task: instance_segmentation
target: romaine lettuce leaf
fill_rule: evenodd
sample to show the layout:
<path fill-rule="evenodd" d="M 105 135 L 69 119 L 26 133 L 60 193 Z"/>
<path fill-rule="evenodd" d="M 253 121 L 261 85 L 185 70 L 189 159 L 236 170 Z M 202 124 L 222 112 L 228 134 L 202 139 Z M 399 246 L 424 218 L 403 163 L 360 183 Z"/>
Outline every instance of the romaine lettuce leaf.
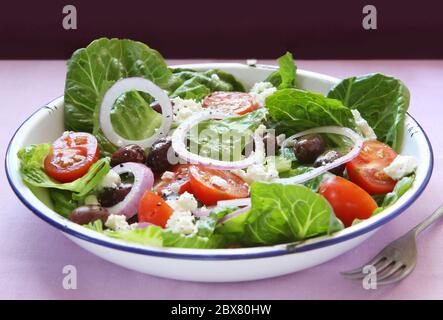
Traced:
<path fill-rule="evenodd" d="M 277 61 L 279 65 L 279 69 L 270 74 L 265 81 L 272 83 L 274 87 L 277 87 L 278 89 L 293 88 L 295 87 L 295 82 L 297 66 L 294 63 L 292 54 L 290 52 L 286 52 L 286 54 L 278 58 Z"/>
<path fill-rule="evenodd" d="M 65 102 L 65 126 L 67 130 L 93 132 L 93 121 L 95 113 L 105 91 L 116 81 L 122 78 L 137 76 L 147 78 L 163 88 L 167 88 L 171 74 L 163 58 L 159 53 L 140 42 L 124 39 L 114 39 L 102 38 L 94 41 L 86 47 L 75 51 L 68 63 L 68 69 L 66 78 L 64 98 Z"/>
<path fill-rule="evenodd" d="M 320 195 L 301 185 L 289 185 L 255 182 L 251 186 L 251 210 L 245 223 L 245 228 L 244 241 L 248 244 L 253 245 L 258 244 L 267 245 L 298 241 L 320 235 L 327 234 L 343 229 L 343 225 L 336 217 L 329 203 Z"/>
<path fill-rule="evenodd" d="M 72 191 L 55 189 L 49 189 L 49 193 L 52 203 L 54 211 L 63 216 L 66 217 L 75 209 L 80 206 L 79 205 L 78 201 L 73 199 L 73 195 Z"/>
<path fill-rule="evenodd" d="M 280 133 L 282 132 L 289 135 L 311 128 L 322 126 L 332 125 L 353 128 L 355 128 L 355 122 L 351 111 L 338 100 L 327 98 L 320 94 L 296 89 L 283 89 L 277 91 L 266 99 L 266 106 L 275 125 L 276 130 Z"/>
<path fill-rule="evenodd" d="M 363 76 L 347 78 L 343 80 L 328 92 L 328 97 L 340 100 L 347 107 L 351 109 L 357 109 L 363 117 L 374 130 L 379 141 L 385 142 L 398 152 L 401 151 L 406 113 L 409 105 L 410 96 L 407 87 L 398 79 L 377 73 Z"/>
<path fill-rule="evenodd" d="M 239 160 L 242 151 L 254 132 L 265 119 L 267 114 L 267 110 L 262 108 L 241 116 L 234 116 L 219 120 L 209 120 L 198 122 L 198 130 L 190 130 L 189 138 L 191 148 L 196 148 L 200 154 L 219 160 L 221 159 L 230 161 Z"/>
<path fill-rule="evenodd" d="M 380 207 L 376 209 L 375 210 L 373 214 L 374 215 L 380 212 L 394 204 L 403 194 L 411 188 L 415 179 L 415 175 L 413 173 L 412 175 L 405 177 L 404 177 L 397 182 L 392 192 L 386 194 Z"/>
<path fill-rule="evenodd" d="M 244 86 L 232 75 L 223 71 L 216 69 L 211 69 L 203 72 L 199 72 L 187 69 L 172 69 L 172 75 L 169 81 L 169 85 L 168 89 L 170 92 L 171 97 L 180 97 L 184 99 L 191 99 L 200 100 L 210 93 L 216 91 L 239 91 L 244 92 L 245 90 Z"/>
<path fill-rule="evenodd" d="M 75 197 L 79 198 L 86 195 L 90 191 L 97 186 L 110 169 L 109 160 L 105 158 L 100 160 L 93 164 L 84 176 L 72 182 L 66 183 L 58 182 L 47 175 L 44 169 L 44 160 L 50 150 L 51 146 L 50 144 L 33 144 L 19 150 L 17 155 L 20 161 L 20 171 L 22 178 L 26 183 L 36 187 L 51 188 L 62 190 L 67 190 L 75 193 Z"/>

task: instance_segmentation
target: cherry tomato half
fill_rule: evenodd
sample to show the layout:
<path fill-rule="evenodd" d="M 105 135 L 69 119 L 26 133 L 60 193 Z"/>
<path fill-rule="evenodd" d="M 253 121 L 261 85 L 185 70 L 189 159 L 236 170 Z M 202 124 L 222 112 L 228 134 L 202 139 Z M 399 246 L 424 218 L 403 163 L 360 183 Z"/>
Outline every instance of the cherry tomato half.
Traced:
<path fill-rule="evenodd" d="M 51 177 L 61 182 L 71 182 L 83 176 L 88 171 L 92 164 L 96 162 L 99 158 L 100 152 L 96 138 L 92 135 L 88 133 L 78 132 L 66 132 L 52 144 L 50 152 L 46 157 L 44 163 L 44 167 L 47 174 Z"/>
<path fill-rule="evenodd" d="M 242 178 L 230 172 L 206 167 L 193 165 L 189 167 L 191 192 L 199 201 L 206 205 L 213 205 L 222 200 L 228 200 L 248 197 L 249 193 L 249 187 Z"/>
<path fill-rule="evenodd" d="M 374 199 L 364 190 L 357 185 L 339 176 L 335 176 L 325 180 L 320 186 L 319 193 L 324 197 L 325 197 L 332 207 L 336 216 L 342 221 L 345 227 L 349 227 L 355 219 L 365 219 L 369 218 L 378 206 Z"/>
<path fill-rule="evenodd" d="M 205 97 L 202 104 L 204 108 L 213 108 L 220 111 L 225 112 L 232 112 L 236 114 L 241 115 L 248 113 L 257 109 L 258 108 L 258 104 L 250 94 L 242 92 L 230 92 L 218 91 L 211 94 Z"/>
<path fill-rule="evenodd" d="M 155 185 L 154 190 L 160 196 L 164 194 L 172 193 L 173 189 L 172 185 L 175 183 L 179 183 L 179 195 L 187 191 L 191 193 L 190 189 L 189 176 L 189 164 L 180 164 L 173 167 L 172 172 L 174 173 L 174 177 L 170 179 L 162 179 L 159 183 Z"/>
<path fill-rule="evenodd" d="M 385 168 L 396 158 L 397 154 L 390 146 L 378 141 L 366 141 L 357 157 L 347 163 L 346 167 L 349 179 L 371 194 L 381 194 L 391 192 L 394 188 L 396 181 L 390 178 L 383 170 Z"/>
<path fill-rule="evenodd" d="M 160 196 L 153 192 L 146 191 L 140 201 L 138 211 L 138 221 L 151 223 L 159 226 L 165 228 L 169 218 L 172 214 L 173 210 Z"/>

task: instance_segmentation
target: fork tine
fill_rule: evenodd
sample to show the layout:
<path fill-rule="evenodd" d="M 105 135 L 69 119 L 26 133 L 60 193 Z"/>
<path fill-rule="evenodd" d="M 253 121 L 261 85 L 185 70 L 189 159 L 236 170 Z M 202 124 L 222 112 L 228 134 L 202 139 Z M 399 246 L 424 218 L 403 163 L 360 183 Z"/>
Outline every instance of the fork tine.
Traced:
<path fill-rule="evenodd" d="M 398 271 L 392 275 L 391 276 L 391 277 L 385 279 L 381 281 L 380 282 L 377 278 L 377 285 L 387 285 L 392 284 L 396 282 L 400 281 L 409 275 L 413 270 L 415 266 L 415 264 L 412 265 L 408 267 L 408 266 L 399 272 Z"/>
<path fill-rule="evenodd" d="M 403 267 L 404 267 L 404 264 L 401 262 L 397 261 L 391 266 L 387 267 L 383 273 L 379 276 L 377 276 L 377 281 L 382 281 L 388 278 L 393 275 Z"/>
<path fill-rule="evenodd" d="M 380 263 L 375 265 L 377 274 L 378 274 L 384 271 L 385 270 L 394 262 L 393 259 L 386 257 Z"/>
<path fill-rule="evenodd" d="M 362 273 L 364 267 L 368 265 L 374 265 L 378 263 L 382 260 L 386 258 L 385 257 L 379 254 L 360 267 L 352 270 L 340 272 L 344 277 L 352 279 L 357 279 L 362 278 L 366 275 Z"/>

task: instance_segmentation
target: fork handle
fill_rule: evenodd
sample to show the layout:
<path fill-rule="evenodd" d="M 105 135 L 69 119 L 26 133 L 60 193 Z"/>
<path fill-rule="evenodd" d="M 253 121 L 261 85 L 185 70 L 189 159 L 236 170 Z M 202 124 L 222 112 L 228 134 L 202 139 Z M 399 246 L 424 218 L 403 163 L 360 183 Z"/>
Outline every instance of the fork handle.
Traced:
<path fill-rule="evenodd" d="M 437 209 L 436 209 L 433 213 L 411 230 L 411 231 L 415 233 L 415 236 L 418 236 L 422 231 L 428 227 L 443 215 L 443 205 L 442 205 Z"/>

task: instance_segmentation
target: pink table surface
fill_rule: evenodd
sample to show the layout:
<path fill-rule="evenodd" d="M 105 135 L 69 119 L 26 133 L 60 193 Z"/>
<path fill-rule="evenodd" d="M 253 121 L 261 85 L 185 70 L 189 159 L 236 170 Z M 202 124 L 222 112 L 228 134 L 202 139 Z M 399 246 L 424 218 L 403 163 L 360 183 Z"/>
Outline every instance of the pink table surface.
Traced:
<path fill-rule="evenodd" d="M 443 177 L 441 166 L 443 146 L 442 131 L 443 109 L 443 61 L 298 61 L 298 67 L 340 77 L 344 77 L 372 72 L 381 72 L 394 75 L 402 79 L 410 89 L 412 98 L 410 112 L 426 130 L 434 147 L 435 159 L 434 174 L 425 192 L 406 212 L 386 225 L 368 241 L 338 258 L 313 268 L 289 275 L 271 279 L 241 283 L 209 284 L 178 281 L 158 278 L 128 270 L 107 262 L 85 251 L 73 243 L 56 230 L 35 216 L 20 203 L 7 183 L 4 170 L 1 170 L 0 213 L 0 299 L 54 299 L 218 299 L 418 299 L 443 298 L 443 224 L 439 223 L 428 230 L 419 241 L 419 259 L 416 269 L 407 279 L 396 285 L 379 288 L 375 290 L 364 290 L 361 283 L 344 280 L 338 272 L 354 267 L 366 261 L 387 243 L 402 234 L 434 210 L 441 202 L 441 181 Z M 65 61 L 0 61 L 0 84 L 1 100 L 0 133 L 2 163 L 7 144 L 15 130 L 34 110 L 63 93 L 65 70 Z M 78 272 L 78 290 L 65 290 L 62 286 L 62 267 L 69 264 L 76 265 Z"/>

